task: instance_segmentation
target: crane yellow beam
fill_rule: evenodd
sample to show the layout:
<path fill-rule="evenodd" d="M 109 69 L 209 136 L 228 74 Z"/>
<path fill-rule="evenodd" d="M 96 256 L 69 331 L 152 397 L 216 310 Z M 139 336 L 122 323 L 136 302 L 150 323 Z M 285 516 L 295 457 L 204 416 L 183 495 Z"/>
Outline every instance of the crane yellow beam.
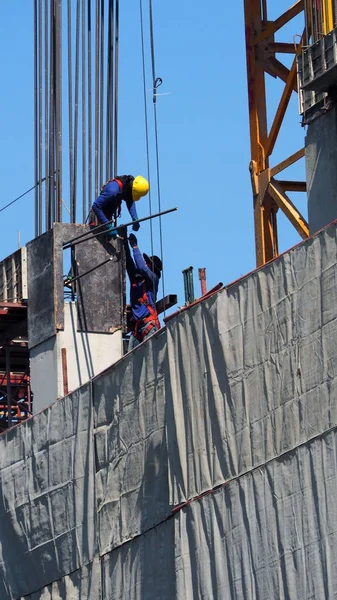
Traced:
<path fill-rule="evenodd" d="M 247 72 L 251 155 L 250 170 L 253 195 L 256 259 L 257 267 L 278 256 L 277 212 L 280 208 L 303 238 L 309 234 L 307 224 L 299 212 L 285 193 L 286 186 L 292 190 L 301 191 L 305 188 L 303 182 L 284 182 L 284 186 L 271 178 L 275 175 L 304 156 L 303 149 L 289 156 L 276 166 L 270 167 L 274 150 L 291 96 L 297 89 L 296 66 L 296 57 L 301 52 L 302 46 L 308 43 L 308 21 L 300 43 L 296 45 L 275 42 L 273 35 L 304 10 L 304 0 L 299 0 L 273 21 L 268 20 L 267 11 L 270 0 L 244 0 Z M 265 78 L 268 73 L 286 82 L 270 129 L 268 128 L 267 113 L 268 107 Z M 275 57 L 275 53 L 292 52 L 295 56 L 290 71 Z"/>

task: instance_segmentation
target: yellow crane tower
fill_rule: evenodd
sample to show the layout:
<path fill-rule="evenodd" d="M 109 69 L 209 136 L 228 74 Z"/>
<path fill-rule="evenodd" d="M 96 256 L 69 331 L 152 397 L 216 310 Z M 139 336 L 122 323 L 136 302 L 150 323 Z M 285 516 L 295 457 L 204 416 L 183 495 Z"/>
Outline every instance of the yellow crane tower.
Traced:
<path fill-rule="evenodd" d="M 306 47 L 316 42 L 334 28 L 337 23 L 337 2 L 333 0 L 298 0 L 277 18 L 273 20 L 268 20 L 268 10 L 271 0 L 244 0 L 246 48 L 250 129 L 251 157 L 250 168 L 253 197 L 256 255 L 257 267 L 278 256 L 277 213 L 280 208 L 304 240 L 309 236 L 309 225 L 286 193 L 306 190 L 306 182 L 283 180 L 277 177 L 288 167 L 305 156 L 304 146 L 277 164 L 273 163 L 273 152 L 291 96 L 294 92 L 298 92 L 297 59 Z M 285 83 L 270 129 L 267 124 L 267 103 L 265 79 L 266 74 L 279 78 Z M 286 24 L 303 12 L 303 32 L 297 44 L 276 41 L 275 37 Z M 289 70 L 276 55 L 291 54 L 295 57 Z"/>

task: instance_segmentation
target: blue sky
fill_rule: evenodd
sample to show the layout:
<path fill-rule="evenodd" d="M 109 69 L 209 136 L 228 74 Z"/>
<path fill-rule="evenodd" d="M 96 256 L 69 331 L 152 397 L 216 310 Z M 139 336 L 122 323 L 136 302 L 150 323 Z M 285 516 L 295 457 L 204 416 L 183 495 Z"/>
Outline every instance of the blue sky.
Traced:
<path fill-rule="evenodd" d="M 162 218 L 166 293 L 178 293 L 180 306 L 184 303 L 182 269 L 192 265 L 195 269 L 195 294 L 199 295 L 198 267 L 206 267 L 208 289 L 221 280 L 225 285 L 255 268 L 255 256 L 252 199 L 249 172 L 250 148 L 246 75 L 243 0 L 231 3 L 215 0 L 207 6 L 199 0 L 153 0 L 156 61 L 156 75 L 164 80 L 159 92 L 166 94 L 158 97 L 157 107 L 159 138 L 161 197 L 162 210 L 178 205 L 179 211 Z M 19 0 L 15 2 L 2 2 L 0 6 L 0 66 L 2 74 L 0 156 L 1 197 L 0 208 L 34 184 L 33 23 L 33 1 Z M 122 0 L 121 5 L 120 40 L 120 118 L 119 173 L 146 174 L 146 156 L 138 0 Z M 34 237 L 34 193 L 32 192 L 2 213 L 1 259 L 18 248 L 18 231 L 23 245 Z M 294 96 L 287 114 L 282 135 L 275 150 L 275 163 L 303 146 L 305 131 L 300 125 L 297 100 Z M 279 219 L 280 252 L 300 241 L 299 236 L 282 215 Z M 271 79 L 268 84 L 270 116 L 274 113 L 284 83 Z M 303 17 L 299 17 L 288 25 L 285 35 L 276 40 L 290 42 L 303 29 Z M 149 227 L 144 225 L 139 232 L 139 245 L 143 251 L 150 251 Z M 304 178 L 304 160 L 287 172 L 287 177 Z M 307 217 L 306 199 L 301 193 L 292 196 L 302 213 Z M 144 199 L 138 204 L 140 217 L 148 215 L 148 202 Z M 155 252 L 159 253 L 158 224 L 154 224 Z M 156 187 L 152 188 L 153 213 L 158 209 Z M 277 11 L 288 8 L 291 3 L 279 0 Z M 155 160 L 151 151 L 151 173 L 155 174 Z M 153 147 L 153 128 L 150 128 L 151 149 Z M 149 90 L 148 99 L 151 112 L 151 94 Z M 63 199 L 68 203 L 66 188 Z M 269 19 L 278 16 L 271 13 Z"/>

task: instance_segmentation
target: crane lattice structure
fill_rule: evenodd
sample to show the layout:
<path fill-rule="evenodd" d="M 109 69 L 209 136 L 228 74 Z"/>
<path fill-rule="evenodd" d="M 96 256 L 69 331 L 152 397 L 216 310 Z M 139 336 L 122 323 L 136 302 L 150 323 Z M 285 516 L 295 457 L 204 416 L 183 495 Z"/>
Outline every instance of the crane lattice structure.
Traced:
<path fill-rule="evenodd" d="M 278 256 L 277 211 L 281 209 L 302 238 L 306 239 L 309 234 L 309 226 L 286 192 L 306 192 L 306 182 L 275 179 L 283 171 L 304 157 L 305 153 L 304 146 L 277 164 L 273 164 L 273 153 L 292 94 L 298 93 L 297 68 L 297 58 L 306 46 L 315 42 L 334 28 L 337 21 L 337 2 L 333 0 L 298 0 L 277 18 L 272 21 L 268 20 L 268 10 L 271 0 L 244 0 L 247 68 L 250 129 L 251 157 L 250 169 L 253 197 L 256 255 L 257 267 Z M 267 110 L 268 106 L 265 77 L 267 73 L 284 81 L 284 86 L 270 129 L 267 123 Z M 292 19 L 303 13 L 303 32 L 298 44 L 275 41 L 275 37 Z M 276 57 L 280 54 L 293 54 L 293 59 L 290 70 Z"/>

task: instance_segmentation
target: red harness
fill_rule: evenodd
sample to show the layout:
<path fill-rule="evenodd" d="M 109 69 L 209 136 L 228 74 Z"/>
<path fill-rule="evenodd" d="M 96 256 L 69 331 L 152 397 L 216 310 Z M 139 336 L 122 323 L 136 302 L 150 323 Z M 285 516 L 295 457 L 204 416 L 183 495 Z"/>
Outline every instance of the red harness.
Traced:
<path fill-rule="evenodd" d="M 142 284 L 142 296 L 138 300 L 139 304 L 144 304 L 147 308 L 149 312 L 149 316 L 141 319 L 135 319 L 131 317 L 132 330 L 132 334 L 141 342 L 151 330 L 155 327 L 159 330 L 160 329 L 160 325 L 156 309 L 150 304 L 146 290 L 145 279 Z M 132 287 L 137 287 L 137 282 L 132 283 Z M 143 325 L 147 325 L 142 331 L 138 331 L 145 326 Z"/>

